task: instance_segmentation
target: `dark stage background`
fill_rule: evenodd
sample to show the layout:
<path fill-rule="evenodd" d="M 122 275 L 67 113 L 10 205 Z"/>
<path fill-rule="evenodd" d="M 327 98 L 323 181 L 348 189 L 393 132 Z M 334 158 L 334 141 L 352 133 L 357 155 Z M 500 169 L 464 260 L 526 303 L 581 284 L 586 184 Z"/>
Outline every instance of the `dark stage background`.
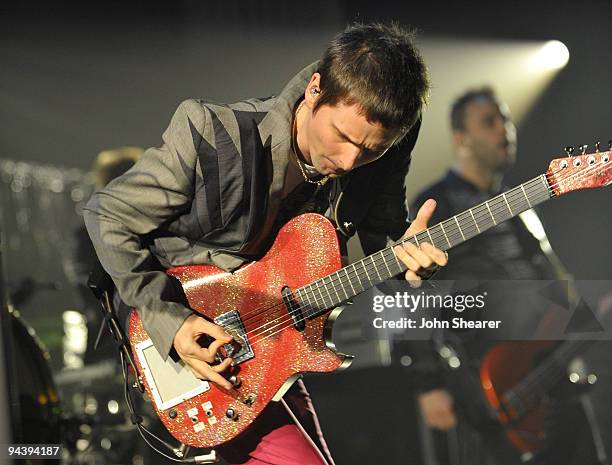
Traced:
<path fill-rule="evenodd" d="M 571 52 L 569 64 L 556 75 L 519 124 L 519 159 L 506 182 L 512 186 L 544 171 L 552 158 L 563 155 L 562 147 L 612 139 L 612 1 L 483 1 L 464 2 L 318 1 L 295 3 L 279 1 L 221 2 L 178 1 L 153 6 L 150 2 L 69 2 L 38 5 L 33 3 L 3 4 L 0 9 L 0 158 L 3 164 L 0 227 L 6 235 L 6 267 L 13 289 L 27 277 L 58 284 L 61 290 L 42 290 L 29 296 L 20 309 L 51 350 L 54 372 L 62 370 L 62 312 L 83 305 L 69 283 L 72 268 L 68 259 L 81 208 L 93 185 L 87 174 L 98 151 L 121 145 L 156 146 L 178 102 L 193 96 L 225 102 L 277 93 L 294 73 L 317 58 L 329 39 L 351 21 L 395 20 L 418 27 L 421 41 L 525 41 L 561 40 Z M 311 389 L 338 465 L 358 463 L 414 464 L 416 433 L 412 425 L 410 383 L 398 368 L 385 368 L 372 356 L 371 362 L 344 373 L 310 378 Z M 610 191 L 600 189 L 575 193 L 545 205 L 540 211 L 553 247 L 572 274 L 580 280 L 612 280 Z M 608 451 L 612 454 L 612 389 L 611 344 L 605 343 L 592 348 L 587 357 L 601 379 L 592 392 Z M 447 167 L 450 154 L 427 150 L 431 141 L 421 137 L 414 154 L 415 171 L 424 160 L 440 157 L 437 175 Z M 407 177 L 408 190 L 412 195 L 436 176 Z M 14 181 L 20 172 L 22 177 L 16 189 Z"/>

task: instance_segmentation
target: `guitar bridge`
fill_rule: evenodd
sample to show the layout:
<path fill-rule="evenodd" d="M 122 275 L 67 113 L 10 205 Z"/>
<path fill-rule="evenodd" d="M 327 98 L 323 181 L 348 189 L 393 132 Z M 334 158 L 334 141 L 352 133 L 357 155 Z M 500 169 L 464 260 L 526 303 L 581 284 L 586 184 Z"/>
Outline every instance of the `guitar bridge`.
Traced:
<path fill-rule="evenodd" d="M 232 358 L 232 367 L 239 364 L 254 357 L 254 353 L 251 345 L 250 345 L 244 324 L 241 319 L 237 310 L 231 310 L 215 318 L 214 322 L 223 327 L 225 331 L 233 337 L 232 341 L 226 344 L 222 348 L 225 356 Z M 218 352 L 216 356 L 219 363 L 226 357 Z"/>

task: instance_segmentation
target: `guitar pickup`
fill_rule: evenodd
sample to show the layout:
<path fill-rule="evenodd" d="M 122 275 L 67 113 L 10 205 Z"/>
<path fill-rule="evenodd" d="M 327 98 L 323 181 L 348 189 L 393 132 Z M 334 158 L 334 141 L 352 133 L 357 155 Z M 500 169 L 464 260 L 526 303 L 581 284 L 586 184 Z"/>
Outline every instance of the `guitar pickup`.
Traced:
<path fill-rule="evenodd" d="M 234 309 L 215 318 L 214 322 L 223 327 L 225 331 L 233 337 L 232 341 L 223 345 L 220 351 L 217 352 L 217 359 L 220 363 L 225 357 L 232 357 L 232 367 L 239 364 L 254 357 L 254 353 L 251 345 L 250 345 L 244 324 L 241 319 L 239 312 Z"/>

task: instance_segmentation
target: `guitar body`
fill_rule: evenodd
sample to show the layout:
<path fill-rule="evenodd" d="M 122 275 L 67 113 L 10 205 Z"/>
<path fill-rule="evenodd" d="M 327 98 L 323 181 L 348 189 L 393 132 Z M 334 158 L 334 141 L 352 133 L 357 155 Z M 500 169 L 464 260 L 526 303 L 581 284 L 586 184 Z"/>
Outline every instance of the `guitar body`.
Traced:
<path fill-rule="evenodd" d="M 247 428 L 288 381 L 292 383 L 301 372 L 330 372 L 350 363 L 351 357 L 336 353 L 331 343 L 326 342 L 326 324 L 330 312 L 305 321 L 305 328 L 299 332 L 294 325 L 280 295 L 284 285 L 294 289 L 312 282 L 339 269 L 341 264 L 338 240 L 333 225 L 325 218 L 316 214 L 307 214 L 294 218 L 281 229 L 272 247 L 262 259 L 245 265 L 231 274 L 213 266 L 189 266 L 173 268 L 167 271 L 181 282 L 191 308 L 211 321 L 231 310 L 237 310 L 244 325 L 254 357 L 233 367 L 233 372 L 240 378 L 240 384 L 229 392 L 210 382 L 208 390 L 164 411 L 153 401 L 156 412 L 170 433 L 184 444 L 203 448 L 216 446 L 231 440 Z M 153 399 L 149 380 L 143 374 L 144 370 L 136 346 L 149 338 L 136 312 L 132 312 L 129 330 L 130 341 L 141 379 L 149 395 Z M 235 418 L 228 418 L 227 412 L 231 409 Z"/>
<path fill-rule="evenodd" d="M 523 452 L 535 452 L 543 448 L 545 419 L 545 409 L 541 403 L 530 409 L 524 414 L 518 415 L 503 402 L 504 393 L 510 391 L 530 373 L 538 364 L 546 353 L 555 346 L 555 341 L 514 341 L 496 344 L 482 360 L 480 371 L 480 381 L 487 401 L 490 407 L 497 412 L 499 421 L 506 427 L 506 436 L 513 446 Z"/>

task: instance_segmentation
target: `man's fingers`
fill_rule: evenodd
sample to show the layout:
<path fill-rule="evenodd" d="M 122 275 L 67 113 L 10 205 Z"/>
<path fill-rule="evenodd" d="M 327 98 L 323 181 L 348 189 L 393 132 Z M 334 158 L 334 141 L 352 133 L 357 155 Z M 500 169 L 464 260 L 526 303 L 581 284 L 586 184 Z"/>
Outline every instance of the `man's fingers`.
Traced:
<path fill-rule="evenodd" d="M 405 242 L 400 246 L 394 248 L 395 255 L 404 263 L 408 270 L 405 276 L 408 281 L 415 281 L 410 283 L 411 287 L 415 288 L 421 285 L 420 281 L 423 276 L 428 277 L 435 271 L 438 266 L 445 266 L 448 261 L 447 254 L 428 243 L 424 242 L 418 247 L 409 242 Z"/>
<path fill-rule="evenodd" d="M 451 409 L 443 409 L 445 410 L 440 410 L 436 412 L 436 417 L 437 427 L 446 430 L 451 428 L 456 425 L 456 417 Z"/>
<path fill-rule="evenodd" d="M 221 373 L 225 371 L 230 368 L 232 361 L 233 360 L 229 357 L 225 359 L 220 363 L 216 365 L 211 365 L 211 369 L 218 373 Z"/>
<path fill-rule="evenodd" d="M 230 382 L 210 367 L 210 366 L 206 366 L 203 370 L 204 375 L 207 379 L 221 387 L 227 390 L 231 390 L 233 386 Z"/>
<path fill-rule="evenodd" d="M 436 207 L 436 201 L 433 199 L 428 199 L 420 208 L 417 213 L 416 218 L 412 222 L 408 231 L 409 235 L 419 232 L 427 228 L 428 223 L 431 218 Z"/>
<path fill-rule="evenodd" d="M 396 255 L 406 266 L 410 270 L 416 271 L 420 266 L 418 262 L 410 255 L 408 253 L 402 245 L 394 247 L 394 251 Z"/>
<path fill-rule="evenodd" d="M 418 268 L 410 267 L 413 271 L 417 271 L 421 268 L 430 268 L 433 263 L 432 259 L 425 251 L 409 242 L 405 242 L 401 245 L 407 253 L 418 263 Z"/>
<path fill-rule="evenodd" d="M 447 391 L 439 389 L 419 395 L 419 405 L 424 417 L 426 423 L 430 426 L 441 429 L 446 430 L 456 425 L 456 418 L 453 407 L 453 402 L 452 398 Z"/>
<path fill-rule="evenodd" d="M 408 270 L 405 274 L 405 278 L 409 283 L 409 285 L 413 288 L 419 288 L 422 284 L 422 280 L 414 271 L 410 270 Z"/>
<path fill-rule="evenodd" d="M 209 345 L 207 349 L 210 354 L 214 357 L 217 353 L 220 348 L 229 341 L 227 341 L 216 339 Z"/>
<path fill-rule="evenodd" d="M 442 414 L 435 417 L 431 423 L 433 427 L 443 430 L 447 430 L 452 428 L 456 425 L 456 421 L 453 416 L 447 415 Z"/>
<path fill-rule="evenodd" d="M 427 242 L 421 244 L 421 248 L 437 265 L 441 266 L 445 266 L 448 262 L 448 255 L 443 251 L 434 246 Z"/>
<path fill-rule="evenodd" d="M 232 340 L 231 336 L 225 332 L 223 328 L 197 315 L 190 315 L 176 333 L 173 343 L 178 353 L 181 358 L 190 368 L 196 377 L 203 379 L 208 380 L 228 390 L 232 388 L 231 383 L 219 374 L 230 367 L 232 361 L 229 357 L 219 364 L 211 367 L 215 360 L 215 356 L 222 345 Z M 207 348 L 202 347 L 197 341 L 202 334 L 206 334 L 214 339 Z"/>
<path fill-rule="evenodd" d="M 191 355 L 199 360 L 201 360 L 208 363 L 213 363 L 215 360 L 215 353 L 209 351 L 209 349 L 198 346 L 195 350 Z"/>
<path fill-rule="evenodd" d="M 201 327 L 201 331 L 206 334 L 216 339 L 220 339 L 226 343 L 232 341 L 232 336 L 227 333 L 222 327 L 203 318 L 200 318 L 199 326 Z"/>
<path fill-rule="evenodd" d="M 223 369 L 219 369 L 219 372 L 209 365 L 201 361 L 192 359 L 190 362 L 190 366 L 195 375 L 199 378 L 210 381 L 229 391 L 232 387 L 232 384 L 218 373 L 227 369 L 232 360 L 227 359 L 217 367 L 224 367 Z"/>
<path fill-rule="evenodd" d="M 227 342 L 219 340 L 214 340 L 207 348 L 201 347 L 197 345 L 196 351 L 193 355 L 200 359 L 210 363 L 214 362 L 216 358 L 217 351 Z"/>

